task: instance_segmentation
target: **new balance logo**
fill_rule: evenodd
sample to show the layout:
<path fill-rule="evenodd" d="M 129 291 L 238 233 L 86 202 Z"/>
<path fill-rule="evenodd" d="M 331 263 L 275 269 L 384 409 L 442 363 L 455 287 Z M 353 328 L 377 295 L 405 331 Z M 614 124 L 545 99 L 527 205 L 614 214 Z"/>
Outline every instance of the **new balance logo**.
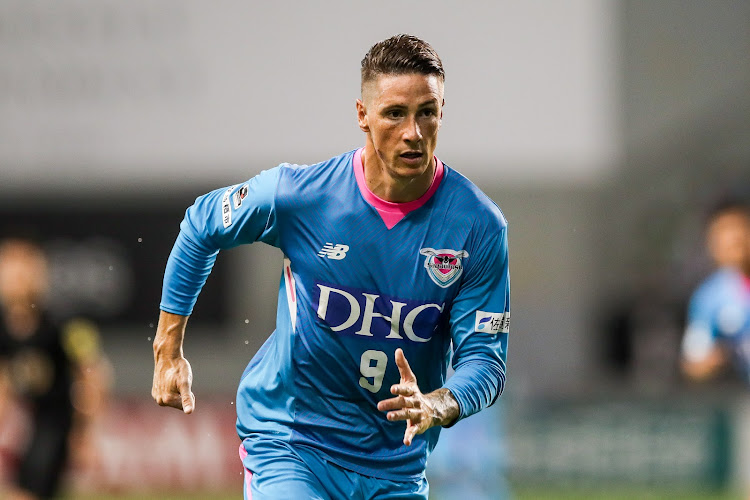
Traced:
<path fill-rule="evenodd" d="M 347 245 L 342 244 L 338 244 L 334 245 L 330 243 L 326 243 L 325 245 L 318 254 L 318 256 L 336 260 L 343 260 L 346 256 L 346 252 L 351 248 Z"/>

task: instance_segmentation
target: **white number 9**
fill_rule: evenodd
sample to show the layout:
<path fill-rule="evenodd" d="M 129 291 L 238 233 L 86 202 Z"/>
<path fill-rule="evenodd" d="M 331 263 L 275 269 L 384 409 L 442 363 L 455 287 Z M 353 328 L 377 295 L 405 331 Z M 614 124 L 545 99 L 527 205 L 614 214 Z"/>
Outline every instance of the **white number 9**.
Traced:
<path fill-rule="evenodd" d="M 380 389 L 382 385 L 388 359 L 385 352 L 374 350 L 367 350 L 361 355 L 360 371 L 362 375 L 359 380 L 359 385 L 363 388 L 368 390 L 373 393 L 377 393 Z M 372 366 L 372 361 L 376 362 Z M 372 382 L 369 381 L 371 377 Z"/>

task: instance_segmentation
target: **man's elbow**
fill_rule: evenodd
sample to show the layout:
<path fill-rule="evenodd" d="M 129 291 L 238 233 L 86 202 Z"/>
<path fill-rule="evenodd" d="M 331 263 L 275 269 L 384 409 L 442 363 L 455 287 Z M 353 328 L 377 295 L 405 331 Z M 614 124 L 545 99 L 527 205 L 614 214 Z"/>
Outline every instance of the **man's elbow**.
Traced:
<path fill-rule="evenodd" d="M 490 401 L 488 406 L 493 405 L 502 395 L 504 391 L 506 383 L 506 375 L 505 371 L 502 367 L 498 367 L 498 371 L 496 381 L 497 379 L 497 389 L 494 398 Z"/>

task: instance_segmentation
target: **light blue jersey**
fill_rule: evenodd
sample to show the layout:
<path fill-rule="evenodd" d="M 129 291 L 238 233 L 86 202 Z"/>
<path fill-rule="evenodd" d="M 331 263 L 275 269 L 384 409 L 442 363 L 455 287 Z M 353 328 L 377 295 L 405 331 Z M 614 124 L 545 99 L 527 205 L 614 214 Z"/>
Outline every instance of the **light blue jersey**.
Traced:
<path fill-rule="evenodd" d="M 700 361 L 707 356 L 716 343 L 720 342 L 729 347 L 741 372 L 750 384 L 750 279 L 737 270 L 726 268 L 716 272 L 703 282 L 693 295 L 689 306 L 687 330 L 683 342 L 683 356 L 689 361 Z"/>
<path fill-rule="evenodd" d="M 385 202 L 370 192 L 364 180 L 360 149 L 311 166 L 282 165 L 263 172 L 249 181 L 203 195 L 188 209 L 166 269 L 161 310 L 188 316 L 219 250 L 258 240 L 281 249 L 284 255 L 275 330 L 251 361 L 242 376 L 237 397 L 237 429 L 247 448 L 246 467 L 253 471 L 254 444 L 266 436 L 310 449 L 343 468 L 377 478 L 406 482 L 423 477 L 426 459 L 438 439 L 440 428 L 433 428 L 415 438 L 411 447 L 402 444 L 406 422 L 389 422 L 376 403 L 391 397 L 390 387 L 401 379 L 394 358 L 395 348 L 402 348 L 423 393 L 446 386 L 457 399 L 462 419 L 493 403 L 505 386 L 507 344 L 510 321 L 507 224 L 498 207 L 471 182 L 436 159 L 436 174 L 431 189 L 417 201 L 402 204 Z M 452 345 L 455 374 L 446 384 L 446 370 Z"/>

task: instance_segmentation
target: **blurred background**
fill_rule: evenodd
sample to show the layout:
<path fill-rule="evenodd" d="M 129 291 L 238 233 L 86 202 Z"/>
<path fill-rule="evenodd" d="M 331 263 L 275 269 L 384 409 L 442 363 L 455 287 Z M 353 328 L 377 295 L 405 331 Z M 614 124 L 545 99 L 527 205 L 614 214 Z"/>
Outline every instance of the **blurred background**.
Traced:
<path fill-rule="evenodd" d="M 355 116 L 360 60 L 372 43 L 402 31 L 420 36 L 437 48 L 446 69 L 446 105 L 437 156 L 473 180 L 500 205 L 509 220 L 513 307 L 507 391 L 497 407 L 468 427 L 447 432 L 434 461 L 434 497 L 455 498 L 445 474 L 486 478 L 488 492 L 465 498 L 503 498 L 506 486 L 519 498 L 678 498 L 739 498 L 750 490 L 750 400 L 747 388 L 730 376 L 707 384 L 687 383 L 678 368 L 686 304 L 694 287 L 712 270 L 702 239 L 706 212 L 717 197 L 750 183 L 750 3 L 745 0 L 568 0 L 445 2 L 281 2 L 170 0 L 161 1 L 0 1 L 0 237 L 13 226 L 32 226 L 39 233 L 50 260 L 52 313 L 83 315 L 96 321 L 113 376 L 111 396 L 98 431 L 98 459 L 69 472 L 69 498 L 98 498 L 118 494 L 138 498 L 166 498 L 160 492 L 239 495 L 241 480 L 234 423 L 234 392 L 246 363 L 273 329 L 281 254 L 261 244 L 222 253 L 194 312 L 184 349 L 195 374 L 196 413 L 188 418 L 151 402 L 152 350 L 164 266 L 186 207 L 201 193 L 242 181 L 281 162 L 314 163 L 365 144 Z M 11 456 L 19 431 L 0 432 L 2 456 Z M 479 434 L 484 447 L 468 449 L 459 432 Z"/>

